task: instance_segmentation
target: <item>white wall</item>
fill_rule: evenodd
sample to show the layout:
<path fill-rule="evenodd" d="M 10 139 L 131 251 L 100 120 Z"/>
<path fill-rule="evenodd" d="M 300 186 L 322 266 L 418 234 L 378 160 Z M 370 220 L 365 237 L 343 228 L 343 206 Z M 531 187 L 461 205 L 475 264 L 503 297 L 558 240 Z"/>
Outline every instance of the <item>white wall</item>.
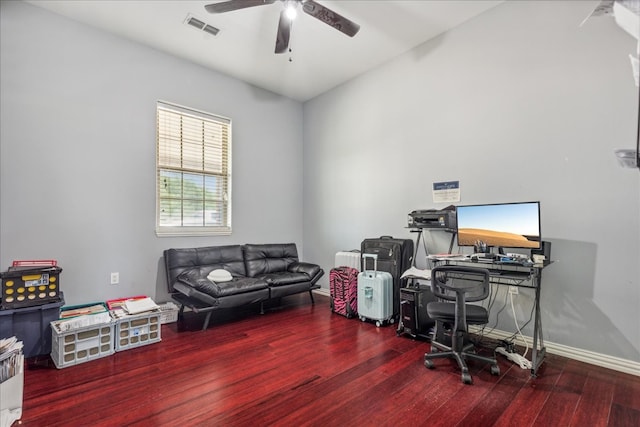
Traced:
<path fill-rule="evenodd" d="M 5 269 L 16 259 L 57 259 L 63 270 L 60 284 L 69 305 L 139 294 L 148 294 L 160 301 L 168 299 L 161 258 L 164 248 L 244 243 L 296 242 L 302 256 L 302 109 L 301 104 L 148 48 L 101 32 L 28 4 L 1 1 L 0 74 L 1 110 L 0 157 L 0 268 Z M 224 237 L 196 238 L 159 238 L 155 236 L 155 109 L 157 100 L 168 101 L 232 118 L 233 124 L 233 235 Z M 110 285 L 110 272 L 120 272 L 120 285 Z"/>
<path fill-rule="evenodd" d="M 544 271 L 541 307 L 545 338 L 551 342 L 640 362 L 640 173 L 619 167 L 612 150 L 635 147 L 638 112 L 638 91 L 633 82 L 628 56 L 635 51 L 635 41 L 615 25 L 611 18 L 592 19 L 582 28 L 577 27 L 598 1 L 511 1 L 499 6 L 432 41 L 426 43 L 379 68 L 304 104 L 304 235 L 307 257 L 321 263 L 328 272 L 337 250 L 359 248 L 361 239 L 385 234 L 414 238 L 405 228 L 407 213 L 415 209 L 440 208 L 445 205 L 432 203 L 431 184 L 436 181 L 460 180 L 462 204 L 540 200 L 543 238 L 552 242 L 552 258 L 559 261 Z M 430 252 L 446 252 L 449 238 L 440 231 L 426 234 Z M 522 290 L 516 304 L 519 321 L 528 320 L 532 293 Z M 515 330 L 508 308 L 501 313 L 497 323 L 500 330 Z M 494 307 L 501 307 L 507 294 L 501 293 Z M 532 337 L 530 325 L 523 332 Z"/>

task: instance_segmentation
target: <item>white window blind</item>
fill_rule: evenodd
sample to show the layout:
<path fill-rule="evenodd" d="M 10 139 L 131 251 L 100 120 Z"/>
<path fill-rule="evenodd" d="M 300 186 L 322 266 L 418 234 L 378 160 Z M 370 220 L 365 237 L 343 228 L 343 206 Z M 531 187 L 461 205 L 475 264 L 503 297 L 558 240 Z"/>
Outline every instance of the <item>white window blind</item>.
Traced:
<path fill-rule="evenodd" d="M 157 107 L 157 208 L 156 231 L 157 235 L 190 235 L 231 234 L 231 120 L 222 117 L 159 101 Z"/>

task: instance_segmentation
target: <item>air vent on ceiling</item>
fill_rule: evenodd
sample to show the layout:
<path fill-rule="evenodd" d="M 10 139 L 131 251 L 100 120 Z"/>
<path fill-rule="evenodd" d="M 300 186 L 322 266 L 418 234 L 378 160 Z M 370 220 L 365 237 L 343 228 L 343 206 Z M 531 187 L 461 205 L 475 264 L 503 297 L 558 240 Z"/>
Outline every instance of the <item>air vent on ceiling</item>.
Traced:
<path fill-rule="evenodd" d="M 215 36 L 219 33 L 219 29 L 208 24 L 196 18 L 191 15 L 187 15 L 185 20 L 185 24 L 187 24 L 193 27 L 210 34 Z"/>

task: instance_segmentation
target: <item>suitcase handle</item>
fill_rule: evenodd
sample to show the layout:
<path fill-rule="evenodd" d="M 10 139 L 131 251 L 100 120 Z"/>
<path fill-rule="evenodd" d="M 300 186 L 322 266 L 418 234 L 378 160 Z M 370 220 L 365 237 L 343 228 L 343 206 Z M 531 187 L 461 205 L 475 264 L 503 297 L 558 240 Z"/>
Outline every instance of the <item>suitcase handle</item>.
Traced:
<path fill-rule="evenodd" d="M 364 253 L 362 254 L 363 264 L 363 272 L 369 271 L 367 269 L 367 264 L 366 259 L 371 257 L 374 261 L 374 268 L 373 273 L 374 271 L 374 277 L 378 276 L 377 275 L 377 263 L 378 255 L 376 254 L 368 254 Z"/>

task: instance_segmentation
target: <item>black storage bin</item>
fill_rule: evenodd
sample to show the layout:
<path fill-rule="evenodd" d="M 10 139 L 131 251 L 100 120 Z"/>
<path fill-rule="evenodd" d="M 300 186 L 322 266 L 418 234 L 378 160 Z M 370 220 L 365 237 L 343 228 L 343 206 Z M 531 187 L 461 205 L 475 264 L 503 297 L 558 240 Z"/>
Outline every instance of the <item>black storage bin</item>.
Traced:
<path fill-rule="evenodd" d="M 5 309 L 10 309 L 40 305 L 55 302 L 60 300 L 60 282 L 59 277 L 62 270 L 59 266 L 20 266 L 16 267 L 11 267 L 5 272 L 0 273 L 0 277 L 2 284 L 2 292 L 0 295 L 0 308 Z"/>
<path fill-rule="evenodd" d="M 63 293 L 60 293 L 58 301 L 36 306 L 19 308 L 7 310 L 0 310 L 0 339 L 16 336 L 18 340 L 22 341 L 24 346 L 23 351 L 25 357 L 31 357 L 50 354 L 52 345 L 52 333 L 50 322 L 59 319 L 61 307 L 64 305 Z"/>

